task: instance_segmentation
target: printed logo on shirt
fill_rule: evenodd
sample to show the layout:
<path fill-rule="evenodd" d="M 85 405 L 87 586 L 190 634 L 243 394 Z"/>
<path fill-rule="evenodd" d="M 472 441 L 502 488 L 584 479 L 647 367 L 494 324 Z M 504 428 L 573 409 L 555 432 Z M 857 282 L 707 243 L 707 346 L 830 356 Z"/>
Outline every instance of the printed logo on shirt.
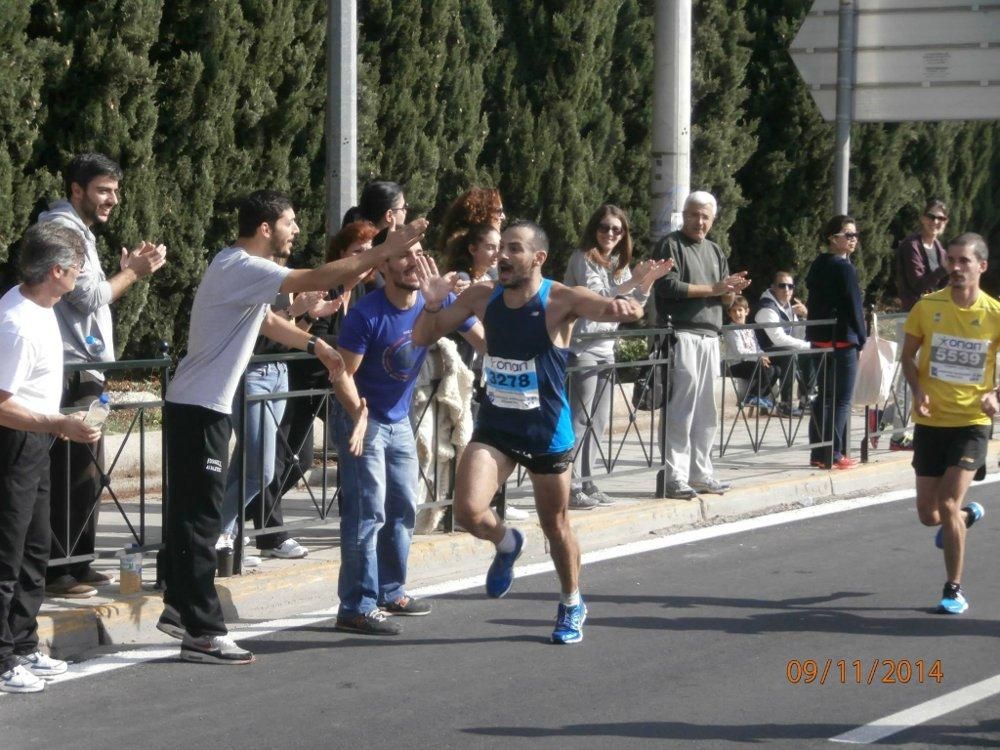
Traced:
<path fill-rule="evenodd" d="M 941 313 L 938 312 L 933 314 L 933 323 L 937 323 L 941 322 Z"/>
<path fill-rule="evenodd" d="M 976 327 L 980 326 L 980 319 L 975 319 L 970 322 L 971 327 L 972 326 L 976 326 Z"/>
<path fill-rule="evenodd" d="M 221 474 L 223 470 L 222 461 L 218 459 L 208 458 L 206 462 L 205 470 L 208 471 Z"/>
<path fill-rule="evenodd" d="M 412 343 L 412 331 L 408 329 L 398 340 L 387 346 L 383 352 L 382 361 L 385 372 L 392 378 L 398 381 L 406 382 L 417 376 L 414 371 L 418 364 L 422 351 Z"/>

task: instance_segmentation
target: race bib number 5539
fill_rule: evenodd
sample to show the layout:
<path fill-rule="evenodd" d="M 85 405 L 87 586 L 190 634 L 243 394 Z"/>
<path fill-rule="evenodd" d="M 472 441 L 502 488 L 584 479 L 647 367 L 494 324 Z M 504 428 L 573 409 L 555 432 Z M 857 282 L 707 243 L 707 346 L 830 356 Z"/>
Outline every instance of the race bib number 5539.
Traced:
<path fill-rule="evenodd" d="M 984 378 L 990 342 L 986 340 L 966 338 L 939 333 L 933 333 L 931 341 L 931 349 L 929 367 L 931 377 L 947 382 L 962 384 L 981 384 Z"/>
<path fill-rule="evenodd" d="M 537 374 L 534 360 L 520 360 L 488 356 L 485 357 L 483 372 L 487 397 L 491 403 L 497 407 L 522 410 L 538 409 L 540 405 Z"/>

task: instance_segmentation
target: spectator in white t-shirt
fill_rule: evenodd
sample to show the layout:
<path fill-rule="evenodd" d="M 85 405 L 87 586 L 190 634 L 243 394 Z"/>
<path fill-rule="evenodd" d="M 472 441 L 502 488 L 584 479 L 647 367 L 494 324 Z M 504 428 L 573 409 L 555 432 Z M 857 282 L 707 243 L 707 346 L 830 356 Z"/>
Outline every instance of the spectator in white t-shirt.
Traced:
<path fill-rule="evenodd" d="M 23 283 L 9 290 L 0 301 L 0 441 L 0 691 L 16 693 L 40 692 L 46 686 L 43 679 L 66 672 L 67 664 L 43 654 L 38 649 L 37 614 L 42 603 L 50 542 L 49 507 L 49 447 L 52 434 L 79 443 L 94 443 L 102 431 L 59 412 L 63 375 L 63 346 L 53 305 L 74 287 L 86 257 L 86 248 L 79 234 L 56 223 L 29 227 L 23 242 L 19 262 Z"/>

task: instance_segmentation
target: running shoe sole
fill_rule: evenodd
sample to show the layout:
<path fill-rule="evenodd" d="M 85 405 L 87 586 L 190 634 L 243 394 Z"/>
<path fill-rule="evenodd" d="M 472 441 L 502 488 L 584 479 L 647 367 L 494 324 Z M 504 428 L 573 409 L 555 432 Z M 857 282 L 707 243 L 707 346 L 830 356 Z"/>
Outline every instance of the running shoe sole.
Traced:
<path fill-rule="evenodd" d="M 244 665 L 253 663 L 256 659 L 252 654 L 248 657 L 231 657 L 222 655 L 216 652 L 208 652 L 192 649 L 186 649 L 182 648 L 180 657 L 182 661 L 205 664 L 232 666 Z"/>
<path fill-rule="evenodd" d="M 968 602 L 963 599 L 962 600 L 949 598 L 944 598 L 939 603 L 937 613 L 944 614 L 958 615 L 967 611 L 969 607 Z"/>

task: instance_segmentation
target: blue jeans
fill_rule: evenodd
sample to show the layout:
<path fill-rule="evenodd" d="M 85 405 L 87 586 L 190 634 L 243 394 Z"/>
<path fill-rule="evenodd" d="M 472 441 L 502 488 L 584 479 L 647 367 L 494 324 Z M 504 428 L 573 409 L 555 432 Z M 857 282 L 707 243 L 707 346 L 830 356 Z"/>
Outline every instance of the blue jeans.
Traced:
<path fill-rule="evenodd" d="M 345 617 L 366 614 L 380 605 L 394 601 L 404 596 L 408 556 L 415 520 L 417 496 L 418 467 L 414 434 L 408 418 L 395 423 L 383 424 L 369 416 L 362 457 L 351 455 L 347 443 L 354 423 L 338 404 L 333 411 L 332 425 L 338 448 L 338 478 L 341 491 L 341 564 L 338 587 L 339 615 Z"/>
<path fill-rule="evenodd" d="M 847 427 L 858 364 L 858 350 L 854 347 L 837 349 L 826 354 L 823 366 L 817 375 L 818 396 L 813 403 L 812 415 L 809 426 L 809 438 L 811 443 L 832 440 L 832 447 L 811 448 L 811 461 L 821 461 L 829 465 L 846 455 L 848 438 Z"/>
<path fill-rule="evenodd" d="M 285 409 L 286 400 L 251 402 L 248 407 L 245 451 L 247 464 L 244 506 L 269 485 L 274 475 L 276 433 Z M 239 488 L 241 465 L 239 458 L 243 436 L 242 423 L 243 389 L 238 387 L 233 402 L 232 422 L 237 438 L 237 443 L 229 468 L 222 510 L 222 531 L 232 534 L 236 527 L 237 515 L 241 510 L 239 499 Z M 263 363 L 249 366 L 246 372 L 246 391 L 250 396 L 271 394 L 288 391 L 288 378 L 286 363 Z M 260 422 L 261 408 L 265 408 L 263 431 Z M 263 467 L 259 458 L 263 446 Z"/>

